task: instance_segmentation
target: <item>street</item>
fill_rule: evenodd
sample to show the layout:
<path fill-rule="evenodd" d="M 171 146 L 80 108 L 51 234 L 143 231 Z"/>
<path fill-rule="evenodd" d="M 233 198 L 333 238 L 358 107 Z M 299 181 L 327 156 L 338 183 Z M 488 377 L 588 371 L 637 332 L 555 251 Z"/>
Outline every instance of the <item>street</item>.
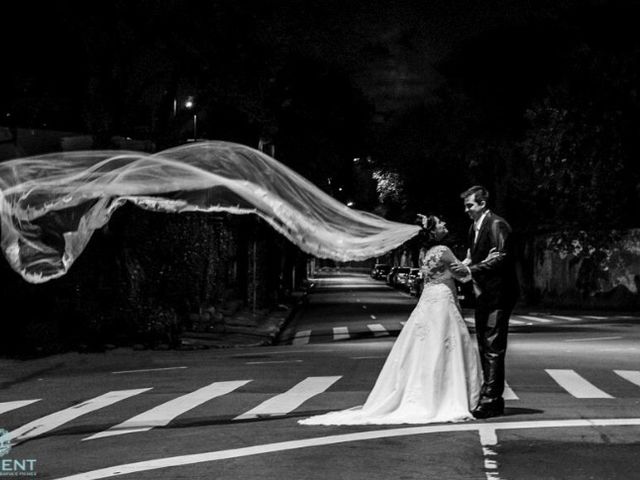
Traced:
<path fill-rule="evenodd" d="M 640 479 L 640 315 L 618 313 L 518 311 L 512 317 L 507 358 L 506 413 L 501 417 L 457 424 L 373 426 L 300 426 L 296 420 L 315 414 L 362 405 L 389 351 L 417 299 L 362 274 L 329 272 L 318 275 L 308 303 L 282 333 L 278 346 L 179 351 L 135 351 L 123 347 L 101 354 L 70 353 L 32 360 L 1 360 L 0 428 L 8 431 L 14 446 L 0 460 L 6 472 L 6 459 L 33 459 L 38 479 L 86 479 L 118 477 L 136 479 L 432 479 Z M 471 310 L 465 314 L 471 324 Z"/>

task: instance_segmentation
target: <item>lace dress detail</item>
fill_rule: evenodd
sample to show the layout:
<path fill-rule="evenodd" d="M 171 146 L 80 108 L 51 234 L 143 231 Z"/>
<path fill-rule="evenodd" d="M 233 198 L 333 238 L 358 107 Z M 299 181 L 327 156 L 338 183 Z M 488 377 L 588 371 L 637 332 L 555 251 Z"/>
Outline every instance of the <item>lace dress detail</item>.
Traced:
<path fill-rule="evenodd" d="M 449 266 L 457 259 L 446 246 L 436 246 L 428 251 L 421 267 L 425 283 L 421 297 L 397 339 L 376 381 L 363 406 L 312 417 L 298 423 L 310 425 L 407 424 L 466 421 L 473 418 L 470 412 L 477 403 L 482 382 L 482 376 L 476 342 L 472 340 L 462 317 L 456 294 L 454 278 Z"/>

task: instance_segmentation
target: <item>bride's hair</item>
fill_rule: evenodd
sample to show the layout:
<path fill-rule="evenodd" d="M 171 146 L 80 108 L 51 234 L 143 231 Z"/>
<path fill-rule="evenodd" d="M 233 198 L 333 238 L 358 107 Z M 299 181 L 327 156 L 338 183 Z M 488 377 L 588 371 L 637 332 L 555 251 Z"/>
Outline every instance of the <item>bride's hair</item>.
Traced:
<path fill-rule="evenodd" d="M 423 232 L 426 236 L 430 243 L 436 240 L 436 230 L 435 228 L 438 223 L 438 220 L 440 220 L 440 217 L 436 215 L 427 215 L 423 223 Z"/>

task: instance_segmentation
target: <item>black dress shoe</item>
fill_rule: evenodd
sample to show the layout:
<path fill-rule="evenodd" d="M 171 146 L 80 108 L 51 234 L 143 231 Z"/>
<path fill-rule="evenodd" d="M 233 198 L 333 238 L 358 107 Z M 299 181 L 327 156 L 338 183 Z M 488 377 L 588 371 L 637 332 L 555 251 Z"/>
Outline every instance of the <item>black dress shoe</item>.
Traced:
<path fill-rule="evenodd" d="M 504 406 L 503 402 L 494 402 L 496 403 L 485 404 L 481 404 L 475 409 L 471 412 L 475 419 L 483 419 L 493 417 L 500 416 L 504 414 Z"/>

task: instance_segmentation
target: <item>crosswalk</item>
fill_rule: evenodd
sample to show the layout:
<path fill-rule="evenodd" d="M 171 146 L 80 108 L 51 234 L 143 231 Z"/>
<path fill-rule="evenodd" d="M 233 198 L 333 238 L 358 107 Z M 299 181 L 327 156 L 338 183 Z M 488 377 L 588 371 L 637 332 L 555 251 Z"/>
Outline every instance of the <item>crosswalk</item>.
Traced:
<path fill-rule="evenodd" d="M 179 397 L 156 407 L 132 418 L 103 432 L 93 435 L 85 439 L 86 440 L 151 430 L 152 428 L 165 426 L 181 414 L 198 406 L 214 398 L 227 394 L 248 383 L 251 380 L 239 380 L 241 381 L 220 382 L 216 382 L 190 393 Z"/>
<path fill-rule="evenodd" d="M 389 321 L 384 323 L 367 323 L 348 326 L 337 326 L 329 328 L 312 330 L 305 329 L 296 332 L 290 343 L 294 345 L 303 345 L 317 341 L 326 342 L 328 338 L 333 341 L 344 341 L 365 336 L 374 337 L 396 336 L 407 322 L 403 321 Z M 585 322 L 607 318 L 613 321 L 622 319 L 637 318 L 640 322 L 640 317 L 633 317 L 621 315 L 605 317 L 589 315 L 575 316 L 544 314 L 515 314 L 510 318 L 509 325 L 516 329 L 540 326 L 547 326 L 560 323 L 564 324 L 580 322 Z M 469 327 L 475 327 L 473 316 L 470 312 L 463 317 Z M 375 315 L 369 316 L 375 320 Z"/>
<path fill-rule="evenodd" d="M 121 435 L 144 432 L 160 427 L 165 427 L 182 415 L 198 406 L 225 396 L 233 395 L 251 383 L 258 383 L 265 380 L 244 379 L 232 381 L 214 382 L 142 412 L 111 427 L 82 439 L 86 441 Z M 563 395 L 576 401 L 583 401 L 587 399 L 617 399 L 613 394 L 604 390 L 612 382 L 627 381 L 629 386 L 620 390 L 620 384 L 612 391 L 624 393 L 624 398 L 640 399 L 640 385 L 640 370 L 605 370 L 586 374 L 570 369 L 543 369 L 547 381 L 536 380 L 535 393 Z M 77 419 L 136 396 L 142 396 L 154 388 L 148 386 L 144 388 L 110 391 L 55 412 L 50 413 L 11 430 L 7 436 L 14 445 L 43 435 Z M 315 397 L 321 396 L 331 388 L 345 381 L 342 375 L 306 377 L 281 393 L 277 393 L 246 411 L 229 415 L 229 422 L 288 416 Z M 532 394 L 530 388 L 520 380 L 516 387 L 505 382 L 504 398 L 512 405 L 526 405 Z M 46 403 L 46 399 L 0 401 L 0 423 L 4 423 L 2 415 L 38 402 Z"/>

